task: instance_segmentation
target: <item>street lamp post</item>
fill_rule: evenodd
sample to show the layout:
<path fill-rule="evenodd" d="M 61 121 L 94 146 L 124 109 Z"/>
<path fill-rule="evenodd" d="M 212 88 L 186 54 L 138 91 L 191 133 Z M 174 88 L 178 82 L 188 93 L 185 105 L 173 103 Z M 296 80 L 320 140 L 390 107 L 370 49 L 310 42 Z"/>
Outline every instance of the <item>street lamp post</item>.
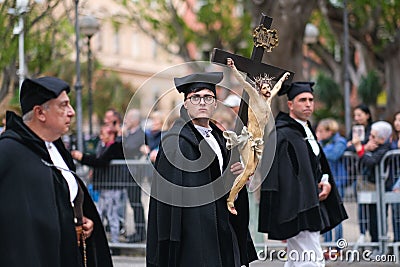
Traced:
<path fill-rule="evenodd" d="M 350 98 L 350 89 L 349 60 L 349 32 L 348 19 L 347 4 L 347 0 L 343 1 L 343 13 L 344 35 L 344 78 L 345 110 L 345 121 L 346 133 L 349 133 L 351 128 L 351 121 Z"/>
<path fill-rule="evenodd" d="M 305 47 L 306 51 L 306 71 L 305 75 L 307 76 L 305 80 L 310 80 L 311 78 L 311 65 L 310 63 L 311 59 L 309 59 L 309 45 L 317 43 L 319 34 L 319 30 L 318 29 L 315 25 L 311 23 L 307 23 L 305 29 L 304 37 L 303 40 L 306 45 Z"/>
<path fill-rule="evenodd" d="M 92 136 L 93 132 L 92 118 L 93 110 L 92 86 L 92 59 L 91 46 L 90 42 L 92 37 L 99 29 L 99 24 L 96 18 L 90 15 L 89 15 L 82 17 L 80 20 L 80 29 L 82 34 L 83 34 L 87 37 L 88 57 L 87 61 L 88 67 L 87 65 L 88 71 L 88 108 L 89 128 L 89 135 Z"/>
<path fill-rule="evenodd" d="M 78 12 L 79 0 L 75 0 L 75 30 L 76 38 L 75 42 L 76 50 L 76 82 L 74 88 L 75 86 L 76 94 L 76 107 L 77 129 L 77 148 L 79 151 L 83 151 L 83 143 L 82 120 L 82 88 L 81 81 L 80 58 L 80 53 L 79 40 L 80 36 L 79 25 Z"/>
<path fill-rule="evenodd" d="M 18 38 L 19 64 L 19 68 L 18 72 L 19 80 L 19 90 L 25 78 L 25 64 L 24 41 L 24 35 L 25 31 L 24 26 L 24 16 L 28 10 L 29 0 L 17 0 L 15 8 L 11 8 L 8 10 L 8 14 L 16 16 L 18 16 L 18 22 L 16 26 L 15 26 L 13 30 L 13 34 L 18 35 L 19 39 Z M 43 0 L 35 0 L 35 2 L 39 4 L 43 2 Z M 4 1 L 0 1 L 1 4 Z"/>
<path fill-rule="evenodd" d="M 27 0 L 17 0 L 15 9 L 11 7 L 8 11 L 9 14 L 13 15 L 18 16 L 18 22 L 16 26 L 15 26 L 13 30 L 13 34 L 18 35 L 19 39 L 18 41 L 19 53 L 19 68 L 18 72 L 19 80 L 19 90 L 25 77 L 25 72 L 24 65 L 25 67 L 24 52 L 24 15 L 27 11 L 28 7 L 28 3 L 29 4 Z"/>

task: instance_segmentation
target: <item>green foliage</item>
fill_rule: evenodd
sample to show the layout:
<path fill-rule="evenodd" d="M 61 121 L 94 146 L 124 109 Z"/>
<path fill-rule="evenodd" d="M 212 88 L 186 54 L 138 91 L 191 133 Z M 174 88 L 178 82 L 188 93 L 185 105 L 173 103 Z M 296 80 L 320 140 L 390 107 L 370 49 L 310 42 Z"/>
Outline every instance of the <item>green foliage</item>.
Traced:
<path fill-rule="evenodd" d="M 131 87 L 127 84 L 123 83 L 116 73 L 105 73 L 99 77 L 95 84 L 93 92 L 93 101 L 94 113 L 101 117 L 103 116 L 105 112 L 108 108 L 113 107 L 122 114 L 126 109 L 133 94 Z"/>
<path fill-rule="evenodd" d="M 323 73 L 319 73 L 317 77 L 315 88 L 315 93 L 318 98 L 318 100 L 324 103 L 328 106 L 333 106 L 342 103 L 343 96 L 341 92 L 338 84 L 331 78 L 327 75 Z"/>
<path fill-rule="evenodd" d="M 364 47 L 366 51 L 371 52 L 371 57 L 375 55 L 377 62 L 382 60 L 380 53 L 385 52 L 386 46 L 394 42 L 399 42 L 400 10 L 400 0 L 384 0 L 380 1 L 362 0 L 347 1 L 347 9 L 349 21 L 349 32 L 351 36 L 351 42 L 356 41 Z M 312 15 L 309 21 L 317 26 L 320 32 L 320 39 L 324 48 L 333 53 L 335 44 L 342 44 L 343 40 L 343 1 L 329 1 L 327 14 L 324 15 L 322 10 L 315 10 Z M 353 45 L 350 42 L 350 47 Z"/>
<path fill-rule="evenodd" d="M 350 27 L 357 31 L 361 35 L 369 41 L 373 50 L 377 52 L 382 52 L 387 44 L 394 41 L 394 40 L 398 34 L 400 19 L 400 0 L 387 0 L 381 1 L 359 0 L 355 0 L 351 1 L 348 1 Z"/>
<path fill-rule="evenodd" d="M 19 94 L 19 93 L 18 89 L 17 91 L 16 89 L 13 93 L 13 95 L 9 102 L 9 109 L 12 110 L 19 112 L 20 112 Z"/>
<path fill-rule="evenodd" d="M 33 76 L 50 70 L 54 72 L 54 65 L 62 63 L 64 58 L 71 54 L 75 46 L 71 45 L 73 42 L 72 37 L 74 33 L 73 25 L 69 22 L 65 16 L 54 20 L 51 16 L 41 21 L 40 24 L 30 28 L 26 35 L 25 39 L 28 69 Z M 30 23 L 33 18 L 29 18 L 26 23 Z M 59 77 L 60 72 L 55 73 L 53 74 Z M 65 41 L 69 39 L 69 42 Z"/>
<path fill-rule="evenodd" d="M 313 117 L 315 121 L 319 121 L 326 118 L 332 118 L 339 122 L 339 123 L 343 123 L 344 121 L 344 114 L 343 110 L 341 110 L 333 111 L 331 107 L 323 106 L 322 107 L 316 108 L 313 114 Z"/>
<path fill-rule="evenodd" d="M 326 17 L 322 16 L 321 12 L 317 9 L 312 13 L 310 20 L 310 22 L 316 26 L 318 28 L 319 32 L 319 39 L 324 40 L 324 45 L 329 52 L 333 54 L 334 52 L 335 46 L 337 43 L 337 39 L 332 30 L 330 27 L 329 23 L 326 19 Z"/>
<path fill-rule="evenodd" d="M 67 14 L 71 11 L 64 8 L 58 8 L 62 2 L 61 0 L 50 0 L 41 4 L 37 4 L 30 1 L 28 10 L 24 15 L 24 51 L 26 68 L 24 73 L 28 77 L 36 77 L 51 72 L 54 76 L 59 76 L 60 72 L 55 72 L 53 67 L 70 55 L 74 46 L 72 45 L 73 27 L 68 18 Z M 0 98 L 5 97 L 10 91 L 16 93 L 19 87 L 13 85 L 17 84 L 18 78 L 15 71 L 18 67 L 19 61 L 19 35 L 14 33 L 19 17 L 8 13 L 9 9 L 15 7 L 15 1 L 9 1 L 5 0 L 0 6 L 0 37 L 2 41 L 2 53 L 0 53 Z M 15 103 L 11 102 L 10 107 Z M 57 12 L 53 12 L 57 8 Z"/>
<path fill-rule="evenodd" d="M 374 106 L 376 105 L 377 98 L 380 93 L 382 92 L 383 88 L 383 86 L 381 85 L 379 77 L 377 73 L 373 70 L 369 71 L 366 77 L 364 75 L 361 79 L 360 86 L 359 84 L 358 90 L 358 94 L 362 100 L 363 103 Z"/>
<path fill-rule="evenodd" d="M 327 75 L 323 73 L 319 73 L 317 77 L 316 84 L 314 87 L 314 91 L 317 101 L 323 105 L 315 109 L 314 116 L 317 120 L 328 117 L 332 117 L 340 121 L 343 120 L 343 96 L 341 92 L 338 84 L 331 78 Z"/>
<path fill-rule="evenodd" d="M 368 102 L 371 107 L 376 105 L 377 96 L 382 90 L 382 81 L 378 83 L 379 77 L 390 79 L 383 82 L 392 85 L 388 89 L 388 94 L 396 95 L 397 89 L 394 75 L 387 74 L 386 71 L 397 73 L 400 66 L 397 62 L 393 62 L 389 66 L 387 58 L 392 56 L 396 56 L 398 49 L 400 40 L 399 36 L 400 30 L 400 0 L 384 0 L 380 1 L 364 0 L 347 0 L 347 6 L 349 29 L 349 41 L 350 77 L 352 84 L 360 84 L 359 95 L 360 99 L 364 102 Z M 335 57 L 344 51 L 343 42 L 343 1 L 337 1 L 320 1 L 320 9 L 314 11 L 313 15 L 310 21 L 317 26 L 320 32 L 319 43 L 313 46 L 308 46 L 319 58 L 316 64 L 322 69 L 326 69 L 332 73 L 337 80 L 344 78 L 342 73 L 337 72 L 343 69 L 343 57 Z M 361 75 L 367 72 L 373 68 L 375 74 L 369 74 L 361 79 Z M 391 111 L 396 104 L 394 99 L 392 102 L 388 101 L 391 106 L 386 108 Z M 340 50 L 334 50 L 335 46 L 341 45 Z"/>
<path fill-rule="evenodd" d="M 160 46 L 170 53 L 181 56 L 185 60 L 201 60 L 201 53 L 195 55 L 191 53 L 189 46 L 194 44 L 199 52 L 209 50 L 214 47 L 227 49 L 233 52 L 249 56 L 252 48 L 251 43 L 251 18 L 248 12 L 236 12 L 239 7 L 243 7 L 243 1 L 233 0 L 210 0 L 194 2 L 182 0 L 175 1 L 155 0 L 144 0 L 131 2 L 120 0 L 114 0 L 122 5 L 129 13 L 127 19 L 133 22 L 137 26 L 146 34 L 155 39 Z"/>

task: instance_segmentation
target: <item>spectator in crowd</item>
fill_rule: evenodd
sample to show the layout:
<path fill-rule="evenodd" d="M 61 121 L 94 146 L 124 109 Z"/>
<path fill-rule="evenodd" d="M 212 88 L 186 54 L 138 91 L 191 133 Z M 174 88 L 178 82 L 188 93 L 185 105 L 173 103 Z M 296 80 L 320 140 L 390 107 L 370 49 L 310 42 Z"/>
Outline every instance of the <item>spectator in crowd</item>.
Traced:
<path fill-rule="evenodd" d="M 394 185 L 393 186 L 393 192 L 400 193 L 400 177 L 398 177 Z"/>
<path fill-rule="evenodd" d="M 360 163 L 362 176 L 363 180 L 357 180 L 357 191 L 362 191 L 375 190 L 375 184 L 377 180 L 375 176 L 375 168 L 380 162 L 386 152 L 390 150 L 390 139 L 392 132 L 392 128 L 390 123 L 383 121 L 377 121 L 371 125 L 371 129 L 368 141 L 365 145 L 359 140 L 357 136 L 353 137 L 352 143 L 358 156 L 360 159 Z M 377 215 L 376 204 L 361 204 L 365 205 L 366 211 L 361 213 L 362 218 L 359 218 L 360 222 L 368 219 L 368 228 L 372 242 L 379 242 L 378 236 Z M 360 225 L 361 229 L 361 238 L 365 233 L 365 225 Z M 364 217 L 368 214 L 368 218 Z"/>
<path fill-rule="evenodd" d="M 353 124 L 359 126 L 363 126 L 364 128 L 364 138 L 365 139 L 361 140 L 361 144 L 365 144 L 369 141 L 368 138 L 370 136 L 371 126 L 373 121 L 372 119 L 372 115 L 368 106 L 364 104 L 359 104 L 361 105 L 356 106 L 353 112 L 353 120 L 354 118 Z M 347 146 L 348 146 L 347 150 L 355 152 L 355 151 L 354 147 L 352 143 L 353 137 L 353 131 L 351 131 L 347 139 L 348 141 Z"/>
<path fill-rule="evenodd" d="M 126 159 L 138 159 L 142 158 L 143 154 L 140 150 L 141 146 L 145 144 L 145 134 L 140 124 L 141 123 L 140 112 L 136 109 L 130 109 L 126 114 L 124 122 L 123 133 L 124 131 L 123 140 L 124 155 Z M 137 183 L 133 176 L 127 188 L 128 196 L 130 204 L 134 212 L 134 219 L 136 230 L 133 235 L 128 236 L 128 242 L 140 242 L 144 240 L 146 236 L 144 212 L 143 205 L 141 201 L 141 187 Z M 137 175 L 135 167 L 131 166 L 130 169 L 134 176 Z M 143 177 L 136 177 L 137 179 L 141 179 Z"/>
<path fill-rule="evenodd" d="M 130 109 L 126 114 L 124 119 L 123 132 L 123 146 L 126 159 L 141 159 L 144 155 L 140 150 L 141 146 L 145 143 L 145 134 L 141 126 L 141 122 L 140 111 L 136 109 Z"/>
<path fill-rule="evenodd" d="M 320 121 L 317 126 L 316 131 L 317 139 L 321 146 L 324 152 L 327 159 L 334 179 L 340 195 L 343 199 L 346 186 L 347 178 L 345 167 L 341 159 L 342 156 L 346 149 L 346 139 L 340 135 L 339 130 L 339 125 L 335 120 L 331 118 L 327 118 Z M 335 240 L 341 239 L 343 237 L 342 224 L 340 224 L 334 228 L 335 232 Z M 323 235 L 326 242 L 332 242 L 332 230 Z"/>
<path fill-rule="evenodd" d="M 115 108 L 111 107 L 109 108 L 108 108 L 104 114 L 103 123 L 105 125 L 113 128 L 113 131 L 117 132 L 117 136 L 115 140 L 117 142 L 121 142 L 122 144 L 122 122 L 123 122 L 121 113 L 118 112 Z M 119 218 L 120 222 L 120 232 L 125 234 L 126 230 L 124 228 L 125 214 L 127 194 L 126 191 L 123 191 L 121 196 L 121 200 L 119 201 L 120 205 L 118 209 Z M 102 149 L 102 143 L 100 142 L 99 141 L 96 150 L 97 154 L 99 154 Z M 127 177 L 122 177 L 119 179 L 124 179 Z"/>
<path fill-rule="evenodd" d="M 396 242 L 400 242 L 400 204 L 396 203 L 397 204 L 392 204 L 392 220 L 394 236 L 393 241 Z M 400 149 L 400 110 L 394 114 L 393 123 L 393 131 L 391 141 L 391 149 Z M 396 166 L 391 166 L 391 171 L 396 173 L 390 173 L 388 179 L 393 179 L 397 176 L 397 179 L 392 181 L 393 185 L 391 189 L 394 192 L 400 193 L 400 177 L 398 177 L 400 174 L 400 169 L 399 162 L 394 162 L 391 164 L 396 164 Z"/>
<path fill-rule="evenodd" d="M 161 140 L 162 132 L 164 121 L 164 116 L 161 112 L 157 111 L 154 111 L 150 116 L 151 121 L 151 125 L 150 129 L 146 130 L 145 133 L 145 145 L 142 146 L 141 151 L 146 155 L 148 155 L 151 162 L 154 162 L 156 158 L 158 152 L 159 146 Z"/>
<path fill-rule="evenodd" d="M 75 173 L 76 168 L 70 154 L 66 149 L 62 141 L 61 136 L 69 131 L 75 111 L 70 104 L 68 94 L 70 87 L 66 82 L 54 77 L 42 77 L 35 79 L 25 79 L 21 86 L 20 97 L 20 104 L 22 112 L 22 118 L 11 112 L 7 112 L 7 129 L 0 137 L 0 200 L 2 204 L 0 208 L 0 233 L 2 240 L 0 252 L 0 266 L 4 267 L 19 266 L 60 266 L 69 267 L 86 266 L 91 267 L 112 266 L 110 253 L 103 227 L 95 206 L 89 195 L 83 182 Z"/>
<path fill-rule="evenodd" d="M 222 72 L 196 73 L 180 78 L 175 78 L 175 85 L 178 91 L 184 94 L 184 104 L 180 111 L 181 116 L 163 137 L 155 164 L 155 168 L 158 175 L 154 177 L 152 185 L 152 196 L 150 200 L 146 254 L 147 267 L 178 266 L 184 267 L 211 266 L 224 266 L 235 267 L 246 266 L 257 257 L 248 229 L 248 207 L 247 190 L 242 190 L 236 201 L 240 216 L 232 216 L 226 206 L 226 194 L 219 197 L 215 194 L 221 188 L 211 187 L 209 192 L 211 200 L 205 204 L 200 204 L 202 198 L 207 197 L 203 195 L 201 187 L 208 185 L 227 173 L 237 176 L 244 170 L 240 162 L 229 163 L 230 154 L 225 145 L 225 140 L 220 129 L 209 120 L 217 106 L 215 85 L 222 80 Z M 177 204 L 165 203 L 165 199 L 158 200 L 159 193 L 170 199 L 179 199 L 183 197 L 186 201 Z M 180 188 L 175 194 L 163 185 L 159 184 L 165 182 Z M 192 168 L 201 168 L 196 171 Z M 200 201 L 197 205 L 196 200 Z"/>
<path fill-rule="evenodd" d="M 117 110 L 113 108 L 108 108 L 110 109 L 107 109 L 104 115 L 103 122 L 103 124 L 114 128 L 117 133 L 117 137 L 116 141 L 120 142 L 122 137 L 122 116 Z"/>
<path fill-rule="evenodd" d="M 354 108 L 353 113 L 353 128 L 360 126 L 364 136 L 362 140 L 359 140 L 363 146 L 365 144 L 368 142 L 370 134 L 372 122 L 372 115 L 368 106 L 364 104 L 360 104 Z M 361 234 L 357 242 L 358 243 L 364 242 L 365 238 L 366 229 L 368 228 L 367 222 L 363 219 L 365 216 L 366 210 L 364 205 L 358 205 L 358 215 L 360 231 Z M 359 170 L 355 164 L 355 161 L 350 164 L 346 165 L 348 177 L 350 182 L 354 181 L 353 185 L 356 196 L 357 194 L 357 177 L 359 173 Z M 348 134 L 347 143 L 347 151 L 356 152 L 353 143 L 352 145 L 353 135 L 353 130 Z M 359 133 L 359 131 L 354 131 L 355 133 Z"/>
<path fill-rule="evenodd" d="M 393 123 L 393 131 L 391 141 L 391 149 L 400 149 L 400 111 L 399 111 L 394 114 Z"/>
<path fill-rule="evenodd" d="M 109 164 L 111 160 L 118 159 L 124 159 L 123 151 L 121 142 L 116 142 L 117 133 L 115 129 L 108 125 L 101 126 L 100 134 L 100 138 L 102 146 L 97 155 L 83 154 L 82 152 L 75 150 L 71 151 L 72 157 L 81 163 L 89 166 L 94 167 L 93 174 L 93 185 L 95 190 L 99 190 L 100 192 L 98 203 L 98 209 L 101 216 L 103 218 L 105 213 L 110 228 L 111 236 L 111 243 L 118 243 L 119 241 L 120 221 L 118 211 L 121 204 L 121 197 L 123 189 L 123 181 L 119 180 L 123 177 L 112 177 L 112 172 L 110 172 Z"/>
<path fill-rule="evenodd" d="M 6 119 L 4 116 L 2 119 L 2 126 L 0 128 L 0 134 L 4 132 L 5 131 L 6 123 Z"/>
<path fill-rule="evenodd" d="M 262 185 L 260 198 L 259 219 L 259 232 L 268 233 L 269 239 L 287 240 L 287 250 L 289 254 L 295 251 L 299 256 L 312 251 L 313 256 L 308 259 L 301 259 L 297 261 L 289 257 L 284 266 L 325 266 L 322 249 L 320 243 L 320 234 L 330 230 L 346 219 L 347 215 L 337 189 L 324 152 L 317 143 L 315 135 L 311 129 L 309 120 L 314 110 L 313 82 L 295 82 L 289 87 L 282 88 L 278 95 L 287 94 L 289 114 L 280 112 L 275 120 L 276 126 L 276 153 L 269 171 Z M 268 162 L 263 159 L 261 168 Z"/>

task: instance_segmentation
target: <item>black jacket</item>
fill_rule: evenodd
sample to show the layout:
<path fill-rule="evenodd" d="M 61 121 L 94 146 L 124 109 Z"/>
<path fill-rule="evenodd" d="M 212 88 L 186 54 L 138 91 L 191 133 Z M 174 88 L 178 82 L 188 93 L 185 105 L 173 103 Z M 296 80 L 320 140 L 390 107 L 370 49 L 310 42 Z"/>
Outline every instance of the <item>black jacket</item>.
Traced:
<path fill-rule="evenodd" d="M 292 237 L 305 230 L 326 232 L 334 227 L 347 217 L 342 201 L 339 195 L 327 161 L 321 147 L 319 157 L 315 156 L 309 143 L 305 138 L 306 134 L 304 128 L 287 114 L 279 113 L 276 119 L 276 136 L 277 140 L 275 156 L 270 170 L 262 185 L 259 215 L 259 231 L 268 233 L 270 239 L 282 240 Z M 332 189 L 327 199 L 321 202 L 318 198 L 319 191 L 318 187 L 322 174 L 329 174 L 329 179 Z M 262 164 L 267 164 L 263 160 Z"/>
<path fill-rule="evenodd" d="M 0 200 L 2 204 L 0 208 L 0 235 L 2 239 L 0 243 L 0 266 L 5 267 L 73 267 L 82 266 L 82 259 L 77 244 L 75 229 L 73 209 L 70 200 L 68 185 L 59 170 L 46 164 L 52 164 L 50 156 L 42 140 L 22 122 L 21 118 L 11 112 L 7 112 L 7 131 L 0 136 Z M 94 267 L 98 266 L 105 267 L 112 266 L 111 258 L 103 227 L 94 204 L 81 180 L 77 178 L 84 192 L 83 212 L 85 216 L 91 219 L 95 223 L 93 235 L 87 240 L 87 252 L 88 266 Z M 60 139 L 52 143 L 54 143 L 71 171 L 76 171 L 72 158 Z"/>
<path fill-rule="evenodd" d="M 371 183 L 375 183 L 376 182 L 375 171 L 375 167 L 379 165 L 383 157 L 390 149 L 390 144 L 391 143 L 387 142 L 385 143 L 380 145 L 373 151 L 367 151 L 361 156 L 359 164 L 361 168 L 360 173 L 365 176 L 367 180 Z M 387 179 L 385 183 L 386 190 L 389 191 L 391 190 L 392 183 L 391 179 Z M 385 167 L 387 163 L 385 161 Z"/>
<path fill-rule="evenodd" d="M 172 128 L 163 137 L 155 164 L 155 169 L 159 176 L 155 175 L 152 184 L 152 194 L 149 211 L 146 261 L 148 267 L 154 266 L 205 267 L 231 267 L 238 266 L 239 260 L 243 266 L 256 259 L 256 253 L 248 229 L 248 202 L 246 190 L 242 190 L 236 202 L 236 206 L 241 216 L 236 217 L 230 214 L 227 208 L 226 201 L 227 196 L 224 192 L 220 197 L 221 190 L 227 192 L 232 184 L 233 180 L 224 182 L 222 178 L 218 179 L 221 175 L 219 164 L 215 154 L 188 118 L 186 110 L 181 109 L 181 118 L 177 120 Z M 181 161 L 177 160 L 179 152 L 192 163 L 201 157 L 201 140 L 207 145 L 203 149 L 203 156 L 211 161 L 206 167 L 194 172 L 190 171 L 191 167 L 189 162 L 180 167 Z M 229 153 L 226 149 L 222 133 L 216 126 L 212 124 L 212 133 L 218 142 L 224 159 L 223 169 L 225 170 L 229 164 Z M 186 190 L 176 193 L 162 185 L 161 179 L 187 188 L 198 187 L 186 195 Z M 214 200 L 200 205 L 195 204 L 196 200 L 200 201 L 207 193 L 211 198 L 215 196 Z M 177 200 L 183 200 L 187 207 L 170 204 Z M 202 186 L 206 186 L 210 186 L 205 192 L 200 193 Z M 216 181 L 223 181 L 221 185 L 209 185 Z M 202 162 L 197 162 L 192 167 L 200 166 Z M 155 199 L 163 195 L 162 201 Z"/>
<path fill-rule="evenodd" d="M 125 164 L 121 165 L 110 165 L 110 161 L 115 160 L 120 160 L 124 159 L 122 144 L 120 141 L 116 141 L 107 147 L 102 147 L 99 155 L 88 154 L 84 154 L 81 160 L 81 164 L 87 165 L 93 167 L 93 179 L 92 183 L 95 190 L 108 189 L 123 189 L 129 185 L 132 181 L 132 179 L 128 168 Z"/>

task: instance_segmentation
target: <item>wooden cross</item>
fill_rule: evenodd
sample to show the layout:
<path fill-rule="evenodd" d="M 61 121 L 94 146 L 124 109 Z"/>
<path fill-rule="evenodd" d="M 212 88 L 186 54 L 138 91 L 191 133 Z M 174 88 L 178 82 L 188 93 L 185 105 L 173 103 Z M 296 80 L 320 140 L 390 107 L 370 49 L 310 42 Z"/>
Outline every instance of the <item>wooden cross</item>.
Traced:
<path fill-rule="evenodd" d="M 253 78 L 256 76 L 266 74 L 273 77 L 276 82 L 287 70 L 263 63 L 262 60 L 265 49 L 269 52 L 277 45 L 278 41 L 275 30 L 270 30 L 272 22 L 272 18 L 262 14 L 259 26 L 255 30 L 253 36 L 255 41 L 251 57 L 250 59 L 215 48 L 213 51 L 211 58 L 211 62 L 226 65 L 227 58 L 233 58 L 236 67 L 239 71 L 247 73 L 248 78 Z M 243 125 L 247 125 L 248 115 L 248 101 L 249 97 L 247 93 L 243 91 L 238 117 L 236 121 L 235 130 L 236 134 L 241 132 Z M 288 86 L 291 82 L 295 73 L 290 71 L 291 74 L 288 79 L 285 81 L 283 86 Z"/>

